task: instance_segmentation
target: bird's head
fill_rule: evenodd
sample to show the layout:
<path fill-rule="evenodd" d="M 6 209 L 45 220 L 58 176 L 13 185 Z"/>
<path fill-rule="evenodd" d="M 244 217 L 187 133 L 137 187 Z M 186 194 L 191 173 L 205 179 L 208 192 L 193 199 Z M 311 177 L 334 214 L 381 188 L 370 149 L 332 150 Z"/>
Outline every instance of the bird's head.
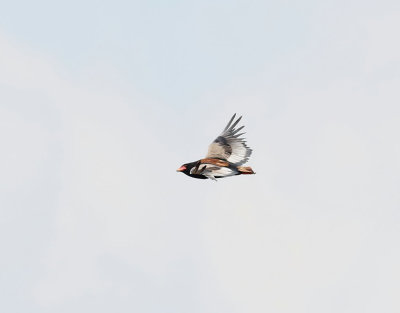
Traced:
<path fill-rule="evenodd" d="M 185 174 L 190 176 L 191 174 L 191 170 L 196 166 L 197 162 L 197 161 L 195 162 L 187 163 L 183 164 L 180 168 L 177 169 L 177 172 L 181 172 Z"/>
<path fill-rule="evenodd" d="M 182 172 L 186 174 L 188 174 L 190 172 L 191 166 L 190 168 L 189 164 L 184 164 L 176 170 L 178 171 L 176 172 Z"/>

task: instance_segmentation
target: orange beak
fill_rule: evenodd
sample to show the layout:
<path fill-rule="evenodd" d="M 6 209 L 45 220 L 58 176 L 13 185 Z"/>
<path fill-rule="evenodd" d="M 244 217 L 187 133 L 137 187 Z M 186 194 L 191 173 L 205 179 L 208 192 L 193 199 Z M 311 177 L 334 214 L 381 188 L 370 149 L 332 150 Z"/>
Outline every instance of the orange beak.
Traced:
<path fill-rule="evenodd" d="M 183 164 L 178 170 L 177 168 L 177 172 L 181 172 L 187 169 L 186 168 Z"/>

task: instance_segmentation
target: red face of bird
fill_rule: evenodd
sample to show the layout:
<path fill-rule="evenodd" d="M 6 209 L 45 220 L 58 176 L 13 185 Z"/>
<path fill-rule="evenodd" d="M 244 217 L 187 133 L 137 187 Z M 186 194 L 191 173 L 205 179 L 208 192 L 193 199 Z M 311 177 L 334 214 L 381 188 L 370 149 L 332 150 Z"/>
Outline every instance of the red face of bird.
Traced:
<path fill-rule="evenodd" d="M 177 169 L 177 172 L 182 172 L 186 170 L 187 169 L 185 165 L 182 165 L 181 167 Z"/>

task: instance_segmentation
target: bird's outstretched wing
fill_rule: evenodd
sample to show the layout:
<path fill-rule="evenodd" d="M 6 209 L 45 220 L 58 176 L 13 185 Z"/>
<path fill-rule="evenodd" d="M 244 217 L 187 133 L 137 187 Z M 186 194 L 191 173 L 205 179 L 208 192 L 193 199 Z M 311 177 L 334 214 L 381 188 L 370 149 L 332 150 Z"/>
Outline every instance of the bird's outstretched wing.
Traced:
<path fill-rule="evenodd" d="M 244 138 L 239 137 L 245 133 L 237 133 L 245 127 L 243 126 L 235 129 L 242 117 L 240 117 L 235 121 L 236 114 L 234 114 L 230 121 L 222 132 L 209 146 L 208 152 L 205 158 L 216 158 L 226 160 L 238 166 L 243 164 L 247 162 L 253 150 L 247 146 Z"/>

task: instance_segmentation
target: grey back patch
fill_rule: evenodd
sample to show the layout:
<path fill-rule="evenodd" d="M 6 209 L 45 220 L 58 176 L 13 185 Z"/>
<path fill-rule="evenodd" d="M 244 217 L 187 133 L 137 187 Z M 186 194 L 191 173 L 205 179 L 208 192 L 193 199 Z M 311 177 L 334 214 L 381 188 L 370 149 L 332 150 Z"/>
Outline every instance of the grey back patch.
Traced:
<path fill-rule="evenodd" d="M 225 152 L 228 156 L 232 153 L 232 149 L 228 142 L 226 138 L 221 136 L 219 136 L 213 141 L 216 143 L 220 145 L 224 148 Z"/>

